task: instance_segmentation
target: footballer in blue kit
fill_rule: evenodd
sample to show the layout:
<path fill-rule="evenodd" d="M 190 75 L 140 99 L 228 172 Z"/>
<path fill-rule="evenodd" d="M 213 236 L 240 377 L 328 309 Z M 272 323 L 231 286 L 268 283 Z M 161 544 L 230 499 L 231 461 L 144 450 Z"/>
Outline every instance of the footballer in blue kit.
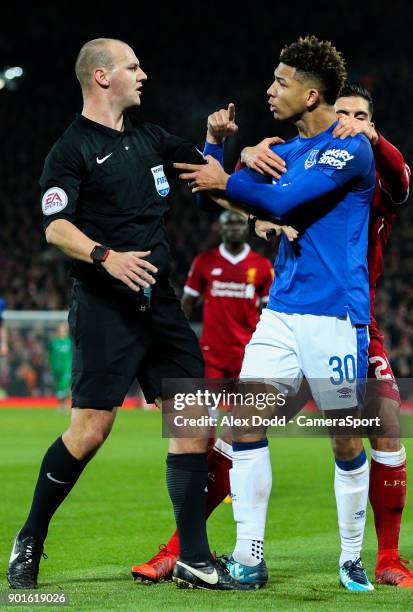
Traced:
<path fill-rule="evenodd" d="M 299 230 L 299 238 L 293 243 L 282 237 L 275 265 L 277 274 L 270 291 L 269 305 L 246 351 L 240 378 L 275 380 L 284 391 L 297 393 L 304 374 L 308 380 L 315 400 L 321 409 L 350 408 L 358 404 L 367 372 L 368 325 L 370 318 L 370 306 L 367 259 L 368 217 L 375 181 L 374 161 L 370 143 L 364 135 L 338 142 L 332 137 L 336 121 L 327 130 L 313 137 L 297 137 L 284 144 L 277 145 L 272 149 L 286 161 L 287 172 L 278 180 L 269 185 L 261 175 L 247 168 L 229 177 L 226 192 L 232 199 L 244 201 L 266 211 Z M 277 339 L 275 343 L 262 343 L 270 335 Z M 275 355 L 274 345 L 279 349 Z"/>
<path fill-rule="evenodd" d="M 343 317 L 348 315 L 354 324 L 368 324 L 370 320 L 370 306 L 367 261 L 368 218 L 371 198 L 375 183 L 375 170 L 372 150 L 368 139 L 362 134 L 338 142 L 332 135 L 336 122 L 324 132 L 308 139 L 298 136 L 284 144 L 275 145 L 272 150 L 285 160 L 287 171 L 280 180 L 272 179 L 274 184 L 268 184 L 263 176 L 247 168 L 229 177 L 226 192 L 232 199 L 244 201 L 268 212 L 300 230 L 300 237 L 293 243 L 282 237 L 276 261 L 277 279 L 271 290 L 269 308 L 275 311 Z"/>
<path fill-rule="evenodd" d="M 279 223 L 295 227 L 300 233 L 294 244 L 282 237 L 275 266 L 276 274 L 270 293 L 270 300 L 246 349 L 240 377 L 242 382 L 268 382 L 288 394 L 297 393 L 304 375 L 309 382 L 314 399 L 321 410 L 356 409 L 361 403 L 362 384 L 367 376 L 370 309 L 367 252 L 369 210 L 375 184 L 374 158 L 369 140 L 362 135 L 342 140 L 333 138 L 336 117 L 333 105 L 346 78 L 344 59 L 331 43 L 309 35 L 283 48 L 273 83 L 267 92 L 271 111 L 276 119 L 293 122 L 298 129 L 298 137 L 273 147 L 273 151 L 284 160 L 286 168 L 277 181 L 246 168 L 228 177 L 221 164 L 224 135 L 208 131 L 205 152 L 209 163 L 204 166 L 176 164 L 183 171 L 181 178 L 190 182 L 194 192 L 206 192 L 221 206 L 246 213 L 259 210 L 274 217 Z M 238 580 L 263 586 L 268 576 L 263 555 L 263 544 L 267 509 L 272 481 L 271 467 L 265 430 L 257 428 L 247 432 L 233 431 L 233 466 L 230 476 L 234 516 L 237 526 L 237 543 L 228 561 L 229 572 Z M 336 457 L 335 486 L 341 546 L 339 565 L 340 583 L 350 591 L 373 591 L 360 559 L 368 494 L 368 461 L 359 436 L 345 438 L 333 433 L 333 449 Z"/>

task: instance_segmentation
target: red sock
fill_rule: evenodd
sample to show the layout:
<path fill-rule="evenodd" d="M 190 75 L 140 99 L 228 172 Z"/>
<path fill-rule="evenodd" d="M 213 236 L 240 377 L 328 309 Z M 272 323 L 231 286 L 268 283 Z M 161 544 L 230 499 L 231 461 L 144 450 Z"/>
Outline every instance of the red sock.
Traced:
<path fill-rule="evenodd" d="M 208 485 L 207 508 L 207 518 L 212 512 L 223 500 L 230 493 L 229 472 L 232 466 L 232 460 L 214 448 L 208 452 Z M 177 529 L 167 544 L 168 551 L 177 556 L 179 555 L 179 537 Z"/>
<path fill-rule="evenodd" d="M 406 462 L 399 466 L 394 467 L 384 465 L 372 459 L 370 473 L 370 487 L 369 492 L 370 502 L 373 510 L 378 543 L 378 555 L 381 556 L 385 555 L 398 556 L 399 536 L 402 514 L 406 498 L 406 484 L 407 480 L 406 469 Z"/>
<path fill-rule="evenodd" d="M 230 491 L 229 472 L 232 467 L 232 460 L 220 452 L 214 447 L 208 452 L 208 491 L 206 516 L 208 518 L 215 508 L 223 501 Z"/>

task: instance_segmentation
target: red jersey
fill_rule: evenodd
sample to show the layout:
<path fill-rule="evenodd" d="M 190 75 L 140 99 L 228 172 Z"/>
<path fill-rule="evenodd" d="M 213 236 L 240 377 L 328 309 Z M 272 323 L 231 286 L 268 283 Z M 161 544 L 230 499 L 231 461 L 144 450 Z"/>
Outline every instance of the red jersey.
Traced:
<path fill-rule="evenodd" d="M 383 263 L 384 253 L 392 226 L 399 209 L 399 205 L 406 201 L 409 191 L 410 170 L 406 164 L 402 154 L 380 134 L 378 143 L 373 148 L 376 167 L 376 185 L 372 201 L 370 215 L 368 245 L 368 262 L 370 289 L 370 296 L 371 316 L 370 333 L 377 331 L 377 324 L 374 314 L 374 309 L 376 293 L 376 285 L 383 272 Z"/>
<path fill-rule="evenodd" d="M 259 301 L 267 301 L 274 274 L 271 262 L 251 249 L 249 245 L 245 245 L 241 253 L 234 256 L 222 245 L 198 255 L 194 260 L 189 273 L 184 292 L 194 296 L 203 296 L 203 328 L 200 342 L 203 351 L 213 351 L 217 353 L 243 353 L 259 320 Z"/>

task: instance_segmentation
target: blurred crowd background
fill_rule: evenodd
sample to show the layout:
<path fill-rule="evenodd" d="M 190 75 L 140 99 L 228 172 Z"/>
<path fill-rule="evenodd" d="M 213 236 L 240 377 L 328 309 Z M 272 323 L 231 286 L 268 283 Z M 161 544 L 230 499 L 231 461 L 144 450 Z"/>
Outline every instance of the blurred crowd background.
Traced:
<path fill-rule="evenodd" d="M 74 73 L 74 60 L 81 45 L 88 39 L 100 36 L 118 37 L 132 44 L 149 78 L 144 87 L 140 115 L 143 121 L 152 121 L 202 147 L 207 115 L 231 102 L 235 102 L 239 132 L 227 145 L 226 163 L 231 170 L 241 148 L 271 135 L 292 136 L 295 132 L 275 123 L 267 109 L 266 94 L 282 45 L 310 32 L 333 41 L 346 57 L 350 80 L 361 80 L 374 96 L 376 127 L 403 152 L 407 163 L 413 165 L 413 137 L 410 118 L 413 93 L 412 37 L 413 13 L 407 1 L 395 0 L 391 4 L 367 2 L 352 11 L 350 2 L 337 1 L 285 7 L 261 2 L 258 9 L 244 12 L 213 3 L 189 8 L 180 4 L 137 6 L 118 14 L 111 3 L 86 3 L 82 5 L 45 2 L 38 6 L 20 1 L 2 9 L 2 21 L 9 26 L 0 33 L 0 70 L 14 65 L 24 68 L 22 76 L 0 90 L 1 137 L 0 142 L 0 293 L 10 310 L 66 310 L 70 300 L 70 282 L 66 257 L 45 243 L 41 220 L 38 181 L 47 152 L 81 108 L 81 97 Z M 377 316 L 385 337 L 395 375 L 413 376 L 413 209 L 410 199 L 401 209 L 391 236 L 377 298 Z M 168 226 L 173 262 L 172 282 L 180 294 L 191 262 L 196 253 L 219 243 L 215 216 L 197 210 L 188 189 L 174 182 Z M 10 333 L 7 373 L 10 390 L 41 394 L 48 390 L 50 381 L 42 373 L 46 359 L 47 338 L 39 330 L 29 329 Z M 273 259 L 275 247 L 253 239 L 253 247 Z M 17 368 L 24 370 L 11 385 L 10 372 Z"/>

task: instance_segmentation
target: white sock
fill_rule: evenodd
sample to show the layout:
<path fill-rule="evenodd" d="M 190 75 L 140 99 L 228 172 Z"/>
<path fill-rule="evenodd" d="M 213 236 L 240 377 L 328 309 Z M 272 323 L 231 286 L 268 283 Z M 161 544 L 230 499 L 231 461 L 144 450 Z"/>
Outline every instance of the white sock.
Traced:
<path fill-rule="evenodd" d="M 406 454 L 405 447 L 402 445 L 400 450 L 392 452 L 374 450 L 372 447 L 371 452 L 371 457 L 377 462 L 387 466 L 393 467 L 397 467 L 405 463 L 406 459 Z"/>
<path fill-rule="evenodd" d="M 268 503 L 272 485 L 272 475 L 269 450 L 267 439 L 256 443 L 233 443 L 233 466 L 230 472 L 231 491 L 234 519 L 237 525 L 237 539 L 235 548 L 232 556 L 237 562 L 250 566 L 258 565 L 263 557 L 263 544 Z"/>
<path fill-rule="evenodd" d="M 369 469 L 366 455 L 364 449 L 358 457 L 351 461 L 336 461 L 334 486 L 336 499 L 341 546 L 341 553 L 339 563 L 340 567 L 347 561 L 353 561 L 360 557 L 365 526 L 369 484 Z"/>

